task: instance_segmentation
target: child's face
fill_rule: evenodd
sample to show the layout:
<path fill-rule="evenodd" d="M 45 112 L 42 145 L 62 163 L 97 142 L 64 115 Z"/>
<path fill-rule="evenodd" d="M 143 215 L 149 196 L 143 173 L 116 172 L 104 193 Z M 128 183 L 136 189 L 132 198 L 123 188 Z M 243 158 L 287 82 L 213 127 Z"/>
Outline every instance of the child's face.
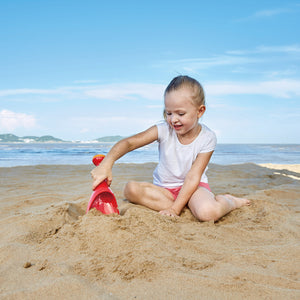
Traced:
<path fill-rule="evenodd" d="M 193 102 L 191 98 L 191 91 L 187 88 L 183 88 L 185 87 L 170 92 L 165 95 L 165 110 L 166 118 L 168 123 L 175 131 L 179 135 L 185 135 L 191 133 L 191 134 L 195 133 L 198 129 L 198 121 L 205 111 L 205 106 L 203 105 L 197 107 Z"/>

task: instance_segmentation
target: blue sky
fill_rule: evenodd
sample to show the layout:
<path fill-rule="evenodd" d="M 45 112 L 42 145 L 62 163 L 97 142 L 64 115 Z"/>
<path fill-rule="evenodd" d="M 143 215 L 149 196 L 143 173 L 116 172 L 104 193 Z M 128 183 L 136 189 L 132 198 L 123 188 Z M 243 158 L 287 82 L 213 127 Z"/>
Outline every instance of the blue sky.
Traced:
<path fill-rule="evenodd" d="M 300 1 L 155 1 L 38 0 L 0 0 L 0 133 L 12 133 L 20 136 L 31 135 L 51 135 L 67 140 L 90 140 L 109 135 L 130 135 L 143 130 L 162 119 L 164 89 L 171 79 L 179 74 L 192 76 L 201 82 L 206 92 L 207 110 L 201 121 L 216 131 L 219 143 L 300 143 Z"/>

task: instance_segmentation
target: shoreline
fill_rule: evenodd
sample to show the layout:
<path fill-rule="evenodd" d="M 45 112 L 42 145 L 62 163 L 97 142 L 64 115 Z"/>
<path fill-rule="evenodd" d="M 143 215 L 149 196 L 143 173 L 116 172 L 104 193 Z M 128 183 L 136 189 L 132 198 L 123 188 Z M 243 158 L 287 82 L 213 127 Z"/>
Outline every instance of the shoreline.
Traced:
<path fill-rule="evenodd" d="M 296 163 L 287 164 L 267 163 L 259 163 L 245 162 L 245 163 L 223 164 L 221 164 L 209 163 L 209 166 L 215 165 L 220 166 L 239 166 L 251 164 L 259 166 L 270 169 L 279 170 L 283 170 L 285 169 L 293 172 L 300 173 L 300 164 Z M 48 164 L 26 165 L 21 165 L 5 167 L 6 166 L 0 166 L 0 169 L 5 168 L 18 168 L 27 167 L 25 168 L 32 167 L 44 167 L 57 166 L 76 167 L 89 166 L 93 168 L 95 166 L 91 163 L 87 163 L 89 164 Z M 126 162 L 116 162 L 113 166 L 120 165 L 136 165 L 140 166 L 148 164 L 153 164 L 157 165 L 157 162 L 144 162 L 140 163 Z"/>
<path fill-rule="evenodd" d="M 291 171 L 295 172 L 300 173 L 300 164 L 281 164 L 267 163 L 263 163 L 261 164 L 257 164 L 257 165 L 271 169 L 279 170 L 286 169 L 290 171 Z"/>
<path fill-rule="evenodd" d="M 285 176 L 287 176 L 293 179 L 300 180 L 300 164 L 277 164 L 267 163 L 265 164 L 258 164 L 258 165 L 272 170 L 277 171 L 277 172 L 274 172 L 274 174 L 281 174 Z M 297 174 L 283 174 L 278 172 L 278 171 L 282 170 L 280 171 L 285 170 L 299 174 L 299 176 L 294 176 Z"/>

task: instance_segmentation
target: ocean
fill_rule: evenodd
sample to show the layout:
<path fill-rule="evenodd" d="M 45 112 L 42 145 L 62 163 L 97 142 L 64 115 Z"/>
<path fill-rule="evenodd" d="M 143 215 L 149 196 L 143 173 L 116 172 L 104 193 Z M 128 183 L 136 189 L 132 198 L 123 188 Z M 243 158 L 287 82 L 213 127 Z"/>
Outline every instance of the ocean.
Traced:
<path fill-rule="evenodd" d="M 0 167 L 9 167 L 35 165 L 46 165 L 65 164 L 70 165 L 91 164 L 92 157 L 96 154 L 107 154 L 114 143 L 0 143 Z M 218 144 L 211 160 L 211 163 L 224 165 L 250 163 L 300 164 L 300 144 L 289 145 L 285 144 Z M 135 163 L 158 162 L 158 156 L 157 143 L 152 144 L 131 152 L 122 157 L 118 162 L 123 163 Z"/>

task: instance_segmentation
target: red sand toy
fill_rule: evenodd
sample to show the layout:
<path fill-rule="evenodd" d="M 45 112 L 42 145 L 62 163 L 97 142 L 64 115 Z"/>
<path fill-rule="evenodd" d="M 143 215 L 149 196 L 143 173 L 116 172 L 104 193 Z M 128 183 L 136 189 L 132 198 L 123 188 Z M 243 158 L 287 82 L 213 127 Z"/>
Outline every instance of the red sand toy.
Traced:
<path fill-rule="evenodd" d="M 106 180 L 105 180 L 99 184 L 94 191 L 90 198 L 86 212 L 87 213 L 90 209 L 95 208 L 100 211 L 104 214 L 110 214 L 115 213 L 119 214 L 119 212 L 117 202 L 115 197 L 112 191 L 108 186 Z M 98 166 L 104 158 L 106 156 L 99 154 L 101 155 L 95 155 L 92 160 L 95 166 Z"/>

